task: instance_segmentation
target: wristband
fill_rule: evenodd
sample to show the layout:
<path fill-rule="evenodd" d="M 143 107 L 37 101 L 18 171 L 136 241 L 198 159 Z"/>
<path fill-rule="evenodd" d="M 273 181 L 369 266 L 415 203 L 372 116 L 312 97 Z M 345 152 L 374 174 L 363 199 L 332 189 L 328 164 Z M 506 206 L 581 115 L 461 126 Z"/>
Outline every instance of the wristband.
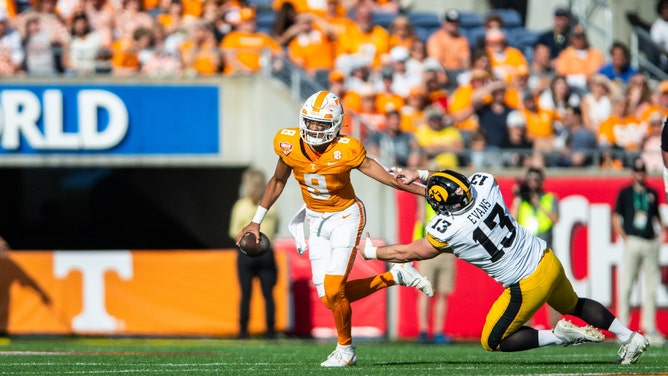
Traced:
<path fill-rule="evenodd" d="M 418 174 L 418 177 L 424 182 L 426 182 L 429 178 L 429 171 L 427 170 L 417 170 Z"/>
<path fill-rule="evenodd" d="M 260 225 L 264 218 L 267 213 L 268 209 L 261 206 L 258 206 L 255 214 L 251 221 L 252 222 Z"/>
<path fill-rule="evenodd" d="M 365 243 L 364 252 L 364 257 L 367 259 L 376 259 L 377 257 L 377 247 L 372 245 L 371 239 L 367 238 Z"/>

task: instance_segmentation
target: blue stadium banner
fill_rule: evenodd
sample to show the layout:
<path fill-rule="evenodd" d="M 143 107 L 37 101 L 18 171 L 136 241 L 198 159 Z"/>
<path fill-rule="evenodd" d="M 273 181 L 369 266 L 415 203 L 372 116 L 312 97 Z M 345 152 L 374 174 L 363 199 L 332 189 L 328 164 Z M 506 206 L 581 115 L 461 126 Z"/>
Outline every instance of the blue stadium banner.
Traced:
<path fill-rule="evenodd" d="M 4 85 L 0 86 L 0 155 L 46 155 L 50 154 L 91 155 L 217 155 L 220 151 L 219 128 L 219 87 L 214 85 L 174 85 Z"/>

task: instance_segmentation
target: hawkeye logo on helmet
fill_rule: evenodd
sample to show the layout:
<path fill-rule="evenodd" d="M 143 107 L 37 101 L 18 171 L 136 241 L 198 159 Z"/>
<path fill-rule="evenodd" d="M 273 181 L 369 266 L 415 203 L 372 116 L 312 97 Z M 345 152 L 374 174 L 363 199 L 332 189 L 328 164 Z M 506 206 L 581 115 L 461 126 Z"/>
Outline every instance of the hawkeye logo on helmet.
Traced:
<path fill-rule="evenodd" d="M 443 202 L 443 203 L 447 201 L 449 195 L 447 191 L 443 187 L 439 186 L 432 186 L 429 191 L 429 194 L 431 198 L 438 202 Z"/>

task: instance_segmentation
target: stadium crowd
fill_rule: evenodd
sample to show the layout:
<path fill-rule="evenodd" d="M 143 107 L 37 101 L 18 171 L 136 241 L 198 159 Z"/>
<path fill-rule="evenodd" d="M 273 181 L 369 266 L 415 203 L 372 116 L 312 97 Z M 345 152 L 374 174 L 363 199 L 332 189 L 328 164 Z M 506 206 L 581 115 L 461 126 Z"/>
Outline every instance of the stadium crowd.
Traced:
<path fill-rule="evenodd" d="M 618 41 L 608 48 L 609 60 L 601 49 L 589 43 L 586 31 L 567 8 L 555 8 L 550 29 L 530 32 L 501 10 L 492 9 L 485 15 L 477 15 L 479 24 L 471 20 L 471 14 L 451 9 L 440 15 L 401 9 L 398 0 L 330 0 L 314 2 L 303 0 L 1 0 L 0 5 L 0 76 L 59 76 L 84 77 L 88 75 L 178 77 L 253 74 L 268 64 L 276 72 L 290 63 L 342 98 L 349 119 L 343 124 L 352 125 L 375 155 L 389 164 L 441 168 L 524 167 L 537 164 L 547 167 L 588 167 L 617 170 L 627 166 L 637 156 L 642 156 L 651 173 L 663 169 L 659 146 L 661 128 L 668 113 L 668 81 L 659 82 L 633 68 L 628 45 Z M 651 35 L 663 50 L 668 50 L 668 0 L 659 0 Z"/>

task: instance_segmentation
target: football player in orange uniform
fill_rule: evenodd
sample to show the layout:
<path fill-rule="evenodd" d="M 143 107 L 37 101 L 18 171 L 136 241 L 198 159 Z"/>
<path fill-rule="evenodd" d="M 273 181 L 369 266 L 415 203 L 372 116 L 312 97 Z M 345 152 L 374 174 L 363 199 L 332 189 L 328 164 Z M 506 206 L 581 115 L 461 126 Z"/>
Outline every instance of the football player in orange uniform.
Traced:
<path fill-rule="evenodd" d="M 281 194 L 292 172 L 299 184 L 305 205 L 293 219 L 290 229 L 295 236 L 300 254 L 304 252 L 303 220 L 307 221 L 309 228 L 309 255 L 312 271 L 312 279 L 321 300 L 332 312 L 337 332 L 338 346 L 320 366 L 327 367 L 344 367 L 356 364 L 357 359 L 351 336 L 351 310 L 350 303 L 379 290 L 396 284 L 415 287 L 429 296 L 433 296 L 433 289 L 430 282 L 415 270 L 411 264 L 393 264 L 389 271 L 381 274 L 351 281 L 347 280 L 355 259 L 357 245 L 365 225 L 365 209 L 363 204 L 356 196 L 349 174 L 354 168 L 376 180 L 391 187 L 424 196 L 424 186 L 405 184 L 395 178 L 374 159 L 367 157 L 365 148 L 360 140 L 340 134 L 344 113 L 339 97 L 329 91 L 320 91 L 308 98 L 301 109 L 299 128 L 285 128 L 278 131 L 274 139 L 274 149 L 279 158 L 273 175 L 268 182 L 254 218 L 237 236 L 237 243 L 246 232 L 253 232 L 259 238 L 260 225 L 265 214 Z M 292 230 L 295 223 L 301 230 L 301 234 Z"/>

